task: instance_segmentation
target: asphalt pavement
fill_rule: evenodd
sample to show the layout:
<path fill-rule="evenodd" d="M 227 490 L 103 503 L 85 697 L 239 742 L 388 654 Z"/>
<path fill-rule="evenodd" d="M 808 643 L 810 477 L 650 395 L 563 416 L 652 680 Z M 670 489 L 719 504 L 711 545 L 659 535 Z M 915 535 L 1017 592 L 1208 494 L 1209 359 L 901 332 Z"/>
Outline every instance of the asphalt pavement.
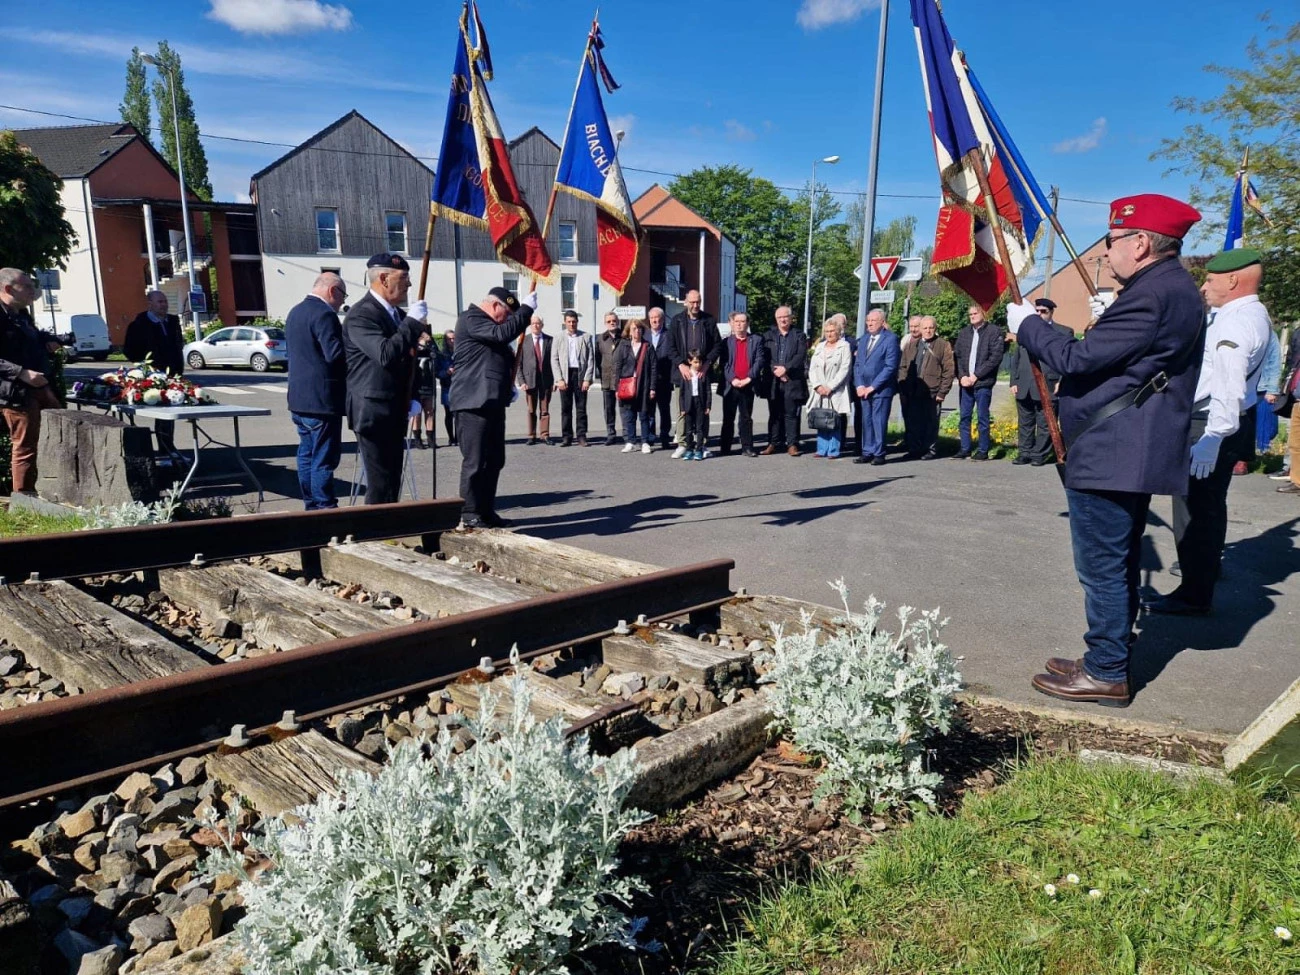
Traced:
<path fill-rule="evenodd" d="M 838 599 L 828 583 L 843 578 L 856 608 L 871 594 L 896 607 L 940 608 L 949 621 L 944 634 L 973 693 L 1034 705 L 1047 705 L 1216 734 L 1237 734 L 1300 675 L 1300 560 L 1296 553 L 1300 500 L 1274 493 L 1277 483 L 1257 474 L 1234 479 L 1229 500 L 1228 545 L 1214 615 L 1204 619 L 1145 617 L 1134 660 L 1135 700 L 1126 712 L 1055 702 L 1033 691 L 1028 680 L 1050 655 L 1082 655 L 1083 600 L 1073 569 L 1064 495 L 1054 469 L 944 459 L 928 462 L 894 460 L 882 467 L 804 457 L 717 457 L 701 462 L 673 461 L 667 453 L 629 454 L 603 443 L 604 425 L 599 393 L 589 396 L 592 447 L 525 446 L 522 405 L 509 411 L 507 463 L 500 485 L 500 510 L 522 532 L 664 566 L 726 556 L 736 561 L 732 585 L 829 604 Z M 188 377 L 209 387 L 220 403 L 271 407 L 273 415 L 240 424 L 246 456 L 268 492 L 261 510 L 297 509 L 296 436 L 286 405 L 286 375 L 204 369 Z M 1156 498 L 1144 546 L 1143 585 L 1163 593 L 1175 588 L 1170 502 Z M 417 494 L 429 498 L 433 461 L 436 455 L 438 496 L 456 495 L 461 458 L 456 450 L 412 451 Z M 357 462 L 351 435 L 347 433 L 336 489 L 345 504 Z M 202 495 L 228 495 L 238 511 L 251 510 L 257 499 L 233 479 L 230 485 L 202 488 Z M 227 451 L 204 454 L 204 469 L 237 468 Z M 67 370 L 74 379 L 96 374 L 105 367 L 79 364 Z M 759 404 L 755 424 L 761 445 L 766 436 L 766 412 Z M 215 421 L 211 434 L 228 440 L 229 421 Z M 712 429 L 715 449 L 721 411 L 715 410 Z M 559 433 L 558 394 L 551 429 Z M 177 429 L 177 442 L 187 448 L 188 436 Z M 445 443 L 440 414 L 438 440 Z"/>

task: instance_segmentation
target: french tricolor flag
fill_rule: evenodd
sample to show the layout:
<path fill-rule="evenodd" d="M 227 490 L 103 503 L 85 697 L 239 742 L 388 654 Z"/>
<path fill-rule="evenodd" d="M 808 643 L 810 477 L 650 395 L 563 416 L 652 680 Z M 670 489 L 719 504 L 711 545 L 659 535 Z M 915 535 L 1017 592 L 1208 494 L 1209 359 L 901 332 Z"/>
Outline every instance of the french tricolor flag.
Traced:
<path fill-rule="evenodd" d="M 1033 246 L 1041 223 L 1048 210 L 1043 195 L 949 34 L 935 0 L 911 0 L 911 10 L 943 195 L 932 258 L 932 270 L 948 278 L 985 309 L 991 308 L 1008 288 L 1010 276 L 1023 274 L 1033 265 Z M 972 151 L 983 155 L 999 226 L 990 226 L 985 201 L 970 157 Z M 1012 267 L 1004 268 L 999 260 L 995 233 L 1003 235 Z"/>
<path fill-rule="evenodd" d="M 598 69 L 602 69 L 600 50 L 603 46 L 598 27 L 594 27 L 583 59 L 555 180 L 558 189 L 596 205 L 597 247 L 600 280 L 619 295 L 625 290 L 637 262 L 640 234 L 617 155 L 617 150 L 606 115 L 597 75 Z M 609 84 L 613 83 L 606 70 L 600 70 Z"/>

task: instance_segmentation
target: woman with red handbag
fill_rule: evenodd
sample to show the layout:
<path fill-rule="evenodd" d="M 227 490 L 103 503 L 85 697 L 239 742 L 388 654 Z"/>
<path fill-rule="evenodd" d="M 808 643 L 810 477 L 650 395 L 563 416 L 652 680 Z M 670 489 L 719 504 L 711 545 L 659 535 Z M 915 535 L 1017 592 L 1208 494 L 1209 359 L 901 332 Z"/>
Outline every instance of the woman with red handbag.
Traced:
<path fill-rule="evenodd" d="M 615 374 L 617 378 L 617 396 L 622 414 L 625 442 L 623 453 L 634 451 L 639 443 L 642 454 L 649 454 L 653 451 L 649 429 L 649 419 L 655 395 L 655 352 L 652 346 L 644 340 L 645 321 L 638 319 L 628 321 L 623 331 L 623 340 L 618 346 L 615 359 Z"/>

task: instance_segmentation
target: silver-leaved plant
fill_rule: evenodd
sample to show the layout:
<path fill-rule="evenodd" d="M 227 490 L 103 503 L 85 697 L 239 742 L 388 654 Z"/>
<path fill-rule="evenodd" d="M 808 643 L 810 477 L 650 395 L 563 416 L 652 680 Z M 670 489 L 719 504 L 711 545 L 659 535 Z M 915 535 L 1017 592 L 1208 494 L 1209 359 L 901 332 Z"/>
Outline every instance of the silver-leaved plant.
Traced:
<path fill-rule="evenodd" d="M 627 831 L 647 817 L 624 806 L 635 773 L 635 755 L 627 749 L 607 759 L 592 755 L 585 735 L 566 741 L 561 718 L 538 722 L 529 711 L 530 688 L 522 675 L 512 678 L 513 709 L 497 719 L 495 695 L 485 685 L 480 692 L 480 718 L 465 721 L 477 743 L 453 758 L 453 737 L 445 729 L 433 742 L 401 741 L 378 774 L 350 773 L 338 794 L 296 809 L 297 826 L 275 818 L 253 843 L 273 866 L 240 888 L 248 912 L 236 930 L 248 960 L 248 975 L 430 975 L 437 972 L 500 975 L 567 973 L 575 953 L 604 943 L 634 949 L 645 920 L 629 918 L 624 911 L 641 882 L 618 874 L 617 847 Z M 210 869 L 231 869 L 229 855 Z"/>
<path fill-rule="evenodd" d="M 770 699 L 777 726 L 787 728 L 794 746 L 821 759 L 824 765 L 818 781 L 817 798 L 839 792 L 852 816 L 917 800 L 931 807 L 940 776 L 926 770 L 926 740 L 935 733 L 948 731 L 961 678 L 949 649 L 935 638 L 947 621 L 938 619 L 938 611 L 918 613 L 908 606 L 898 610 L 899 630 L 897 636 L 879 628 L 886 605 L 872 596 L 859 615 L 849 609 L 847 590 L 842 580 L 831 585 L 839 593 L 846 614 L 834 629 L 820 630 L 805 614 L 802 633 L 786 634 L 778 630 L 764 681 L 773 684 Z"/>

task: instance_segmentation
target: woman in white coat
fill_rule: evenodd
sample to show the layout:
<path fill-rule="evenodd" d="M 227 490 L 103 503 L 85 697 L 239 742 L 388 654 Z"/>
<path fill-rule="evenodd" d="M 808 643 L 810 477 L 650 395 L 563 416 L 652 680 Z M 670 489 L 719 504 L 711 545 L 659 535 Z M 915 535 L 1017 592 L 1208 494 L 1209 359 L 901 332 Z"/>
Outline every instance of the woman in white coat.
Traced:
<path fill-rule="evenodd" d="M 848 386 L 852 368 L 852 353 L 848 342 L 842 338 L 842 316 L 836 315 L 823 324 L 822 338 L 812 353 L 808 374 L 808 382 L 811 391 L 806 408 L 830 408 L 846 419 L 851 407 Z M 840 455 L 842 422 L 830 431 L 818 431 L 816 456 L 834 459 Z"/>

